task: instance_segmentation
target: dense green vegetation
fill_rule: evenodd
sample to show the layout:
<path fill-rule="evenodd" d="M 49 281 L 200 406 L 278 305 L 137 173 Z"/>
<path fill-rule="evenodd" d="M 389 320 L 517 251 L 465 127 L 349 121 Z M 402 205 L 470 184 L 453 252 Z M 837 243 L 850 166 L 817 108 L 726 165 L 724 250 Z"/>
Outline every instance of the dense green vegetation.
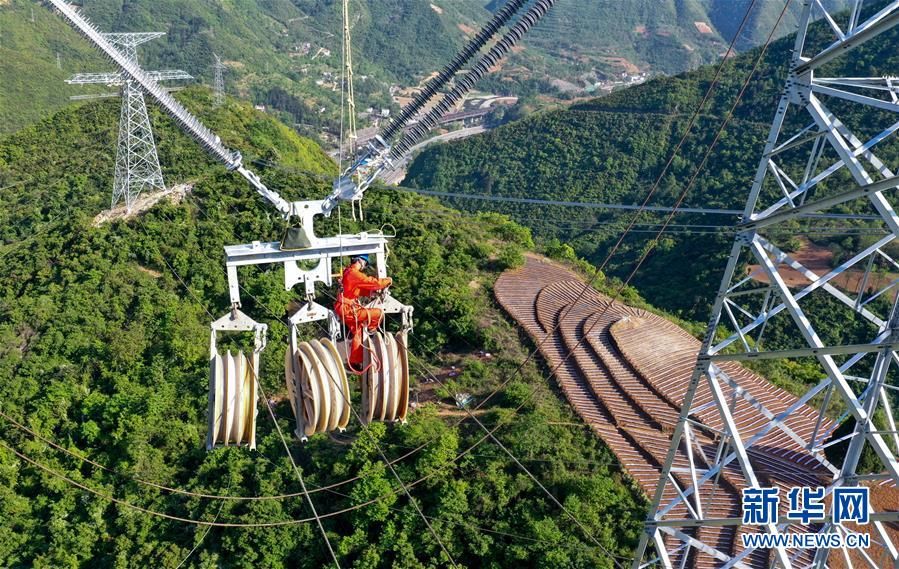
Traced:
<path fill-rule="evenodd" d="M 103 69 L 107 67 L 100 56 L 58 17 L 36 3 L 19 0 L 13 3 L 0 2 L 0 134 L 5 134 L 37 121 L 51 110 L 59 108 L 69 103 L 68 96 L 85 90 L 68 90 L 62 82 L 77 70 Z M 61 69 L 57 68 L 57 52 L 60 56 Z M 33 10 L 34 22 L 30 22 Z"/>
<path fill-rule="evenodd" d="M 466 140 L 428 147 L 411 163 L 406 183 L 413 187 L 461 193 L 620 204 L 640 204 L 666 164 L 714 75 L 713 66 L 681 75 L 657 80 L 559 111 L 540 113 Z M 736 220 L 736 215 L 678 215 L 633 282 L 651 303 L 691 319 L 705 320 L 732 240 L 727 230 Z M 747 89 L 729 125 L 687 195 L 682 206 L 742 210 L 784 78 L 792 37 L 772 43 Z M 570 243 L 577 254 L 597 263 L 604 259 L 631 217 L 630 212 L 454 199 L 451 204 L 471 210 L 489 209 L 509 213 L 532 229 L 544 241 L 556 239 Z M 688 184 L 759 54 L 755 49 L 726 63 L 719 85 L 649 202 L 650 206 L 671 206 Z M 899 36 L 894 30 L 854 55 L 852 61 L 837 60 L 821 72 L 830 77 L 877 70 L 890 74 L 899 64 L 892 48 Z M 625 278 L 660 226 L 662 215 L 644 213 L 607 270 L 610 274 Z M 870 134 L 895 119 L 876 113 L 858 115 L 831 98 L 827 103 L 848 125 Z M 812 237 L 833 250 L 837 258 L 875 240 L 873 235 L 823 235 Z M 895 143 L 881 144 L 879 155 L 890 163 L 899 155 Z M 786 229 L 798 235 L 820 226 L 811 222 Z M 804 117 L 790 116 L 787 126 L 806 125 Z M 811 32 L 812 43 L 826 40 L 819 27 Z M 839 188 L 842 174 L 828 187 Z M 862 222 L 847 222 L 843 225 L 862 226 Z"/>
<path fill-rule="evenodd" d="M 0 197 L 4 204 L 0 227 L 0 411 L 50 439 L 115 471 L 104 471 L 52 449 L 0 418 L 0 441 L 89 488 L 142 508 L 198 520 L 242 523 L 283 521 L 311 516 L 303 498 L 245 502 L 210 500 L 163 492 L 137 482 L 135 478 L 195 492 L 241 496 L 268 496 L 299 491 L 299 483 L 264 407 L 259 410 L 257 452 L 235 449 L 204 450 L 209 320 L 227 311 L 222 245 L 280 237 L 284 225 L 239 178 L 207 160 L 195 145 L 154 112 L 153 118 L 168 183 L 191 182 L 194 190 L 179 204 L 161 203 L 139 218 L 93 227 L 92 217 L 109 203 L 117 103 L 108 101 L 72 107 L 0 141 Z M 574 418 L 533 363 L 511 376 L 526 353 L 515 331 L 492 305 L 490 286 L 499 271 L 521 261 L 521 251 L 533 245 L 527 230 L 496 214 L 466 216 L 414 195 L 375 189 L 367 198 L 365 228 L 391 223 L 398 228 L 389 262 L 397 297 L 416 304 L 413 371 L 418 379 L 453 364 L 464 371 L 441 395 L 463 388 L 480 400 L 508 376 L 512 380 L 479 416 L 486 426 L 504 422 L 497 435 L 581 521 L 603 548 L 626 557 L 635 545 L 646 504 L 621 473 L 612 454 Z M 405 484 L 428 476 L 411 490 L 456 563 L 470 567 L 612 567 L 611 558 L 567 519 L 497 446 L 485 443 L 456 459 L 484 434 L 446 404 L 433 401 L 434 384 L 419 385 L 421 404 L 405 427 L 374 425 L 365 432 L 355 423 L 339 443 L 321 435 L 304 446 L 291 437 L 289 444 L 311 489 L 359 476 L 358 480 L 312 495 L 323 515 L 377 499 L 375 503 L 323 521 L 344 567 L 438 567 L 449 563 L 379 456 L 377 444 L 394 459 L 427 442 L 425 448 L 397 462 L 396 469 Z M 0 446 L 0 565 L 7 567 L 177 567 L 195 547 L 184 567 L 322 567 L 331 562 L 314 522 L 270 528 L 202 528 L 151 516 L 77 489 Z M 292 197 L 323 195 L 336 168 L 316 146 L 270 118 L 235 103 L 211 111 L 207 92 L 193 90 L 180 95 L 231 146 L 308 174 L 272 169 L 261 173 L 270 186 Z M 294 431 L 283 382 L 284 314 L 296 295 L 283 290 L 282 269 L 242 271 L 244 310 L 270 325 L 270 345 L 263 355 L 262 386 L 274 400 L 282 431 Z M 321 223 L 320 234 L 361 229 L 345 212 Z M 489 360 L 476 355 L 483 349 L 494 353 Z"/>

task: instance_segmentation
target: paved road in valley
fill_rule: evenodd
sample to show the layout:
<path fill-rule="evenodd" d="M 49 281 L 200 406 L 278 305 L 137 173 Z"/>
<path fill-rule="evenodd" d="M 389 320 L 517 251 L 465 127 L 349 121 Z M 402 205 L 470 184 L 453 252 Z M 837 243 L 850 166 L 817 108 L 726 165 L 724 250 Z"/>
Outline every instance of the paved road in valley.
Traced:
<path fill-rule="evenodd" d="M 485 132 L 487 130 L 483 125 L 461 129 L 430 138 L 413 146 L 410 150 L 395 166 L 392 170 L 388 171 L 382 175 L 382 179 L 386 185 L 397 185 L 401 183 L 406 175 L 406 167 L 414 154 L 419 150 L 430 144 L 437 142 L 443 142 L 460 139 Z"/>

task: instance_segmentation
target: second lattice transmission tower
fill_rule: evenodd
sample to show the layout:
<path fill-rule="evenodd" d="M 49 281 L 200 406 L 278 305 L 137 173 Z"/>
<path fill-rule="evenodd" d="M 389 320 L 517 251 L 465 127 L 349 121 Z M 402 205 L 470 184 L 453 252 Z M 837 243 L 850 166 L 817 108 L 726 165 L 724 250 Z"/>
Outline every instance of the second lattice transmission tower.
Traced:
<path fill-rule="evenodd" d="M 129 212 L 140 194 L 146 190 L 164 190 L 165 186 L 152 130 L 143 93 L 139 86 L 118 72 L 76 74 L 66 82 L 70 84 L 100 84 L 120 87 L 122 100 L 112 201 L 113 206 L 123 200 Z M 162 36 L 163 32 L 142 33 L 110 33 L 102 35 L 132 62 L 137 63 L 137 46 Z M 150 77 L 156 81 L 193 79 L 191 75 L 181 70 L 147 71 Z M 109 94 L 100 94 L 81 98 L 98 98 L 110 96 Z"/>
<path fill-rule="evenodd" d="M 224 65 L 220 58 L 217 54 L 213 54 L 215 59 L 214 66 L 214 105 L 216 108 L 221 107 L 224 102 L 225 93 L 224 82 Z"/>

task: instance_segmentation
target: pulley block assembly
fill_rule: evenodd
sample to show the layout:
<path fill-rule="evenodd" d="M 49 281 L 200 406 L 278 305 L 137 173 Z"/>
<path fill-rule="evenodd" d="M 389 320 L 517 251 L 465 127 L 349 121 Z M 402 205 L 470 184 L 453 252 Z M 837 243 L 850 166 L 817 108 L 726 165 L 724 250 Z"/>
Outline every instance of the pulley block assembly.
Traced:
<path fill-rule="evenodd" d="M 297 343 L 295 349 L 288 348 L 285 353 L 285 378 L 292 408 L 297 421 L 296 435 L 302 440 L 319 433 L 346 430 L 352 411 L 350 386 L 338 345 L 328 339 Z M 360 377 L 362 400 L 361 420 L 365 425 L 372 421 L 404 422 L 408 411 L 409 391 L 408 356 L 406 349 L 407 332 L 403 330 L 395 334 L 372 332 L 366 339 L 363 371 Z"/>
<path fill-rule="evenodd" d="M 315 434 L 337 430 L 343 431 L 349 422 L 351 411 L 351 398 L 348 380 L 341 358 L 335 345 L 330 339 L 324 339 L 298 343 L 296 349 L 288 348 L 285 354 L 285 376 L 292 409 L 297 420 L 296 435 L 303 440 Z"/>
<path fill-rule="evenodd" d="M 408 354 L 406 347 L 407 335 L 406 331 L 399 331 L 395 336 L 388 333 L 375 332 L 366 339 L 361 381 L 362 405 L 361 421 L 366 424 L 372 421 L 404 422 L 408 411 L 409 393 Z"/>
<path fill-rule="evenodd" d="M 257 411 L 259 364 L 259 353 L 265 348 L 267 326 L 254 321 L 238 309 L 234 310 L 212 323 L 210 339 L 210 362 L 208 412 L 207 451 L 219 446 L 245 446 L 255 450 L 255 430 Z M 248 356 L 242 351 L 232 354 L 229 349 L 224 355 L 219 352 L 217 346 L 217 332 L 254 332 L 254 349 Z"/>

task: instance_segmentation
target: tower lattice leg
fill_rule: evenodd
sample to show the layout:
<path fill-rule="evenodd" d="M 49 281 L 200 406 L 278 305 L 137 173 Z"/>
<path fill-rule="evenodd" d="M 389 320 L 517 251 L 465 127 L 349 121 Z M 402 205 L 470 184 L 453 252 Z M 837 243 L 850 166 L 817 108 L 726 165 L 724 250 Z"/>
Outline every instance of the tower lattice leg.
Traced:
<path fill-rule="evenodd" d="M 147 190 L 164 190 L 165 186 L 144 96 L 139 87 L 128 81 L 122 87 L 122 103 L 112 202 L 113 206 L 120 201 L 124 201 L 129 212 L 140 193 Z"/>
<path fill-rule="evenodd" d="M 899 218 L 894 208 L 899 179 L 894 151 L 899 123 L 899 85 L 894 85 L 896 70 L 868 57 L 861 72 L 854 66 L 856 49 L 899 24 L 899 2 L 878 3 L 853 0 L 845 13 L 829 13 L 821 1 L 805 1 L 787 80 L 753 181 L 703 342 L 686 390 L 677 402 L 682 406 L 633 567 L 827 567 L 836 561 L 847 567 L 898 567 L 899 436 L 894 412 L 899 392 L 899 307 L 899 269 L 894 242 L 899 236 Z M 805 549 L 791 545 L 768 549 L 747 546 L 743 536 L 761 533 L 787 535 L 800 533 L 848 535 L 852 530 L 870 534 L 870 548 Z M 831 523 L 833 492 L 839 487 L 868 486 L 871 498 L 871 524 L 846 527 Z M 780 498 L 778 518 L 764 525 L 743 524 L 742 490 L 753 487 L 777 488 Z M 788 489 L 801 486 L 825 488 L 826 517 L 801 523 L 788 515 Z M 800 370 L 804 381 L 790 394 L 748 370 L 741 362 L 767 360 L 785 361 L 782 370 Z M 821 228 L 838 223 L 854 226 L 848 238 L 823 238 Z"/>

